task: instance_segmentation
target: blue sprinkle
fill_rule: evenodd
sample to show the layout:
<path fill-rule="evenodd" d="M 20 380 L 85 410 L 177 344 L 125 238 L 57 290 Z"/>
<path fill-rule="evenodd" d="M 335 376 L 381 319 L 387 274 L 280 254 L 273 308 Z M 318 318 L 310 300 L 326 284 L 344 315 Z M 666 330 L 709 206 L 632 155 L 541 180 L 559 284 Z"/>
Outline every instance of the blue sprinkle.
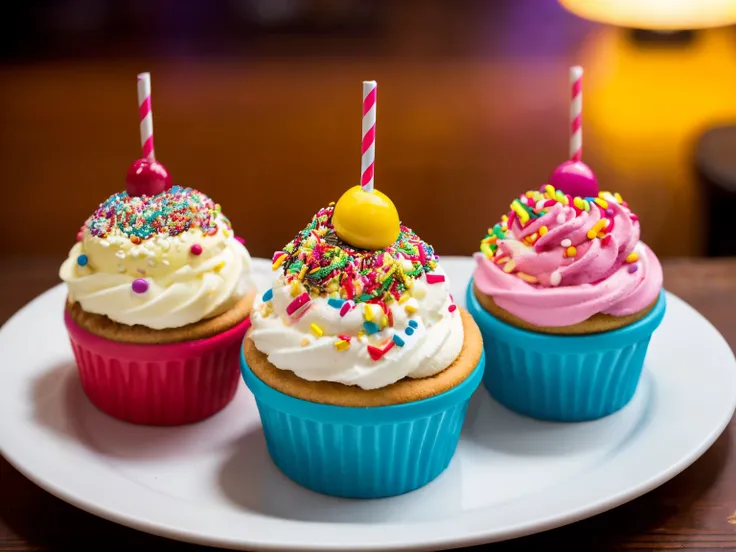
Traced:
<path fill-rule="evenodd" d="M 328 305 L 334 308 L 339 309 L 341 308 L 346 301 L 340 298 L 329 298 L 328 301 Z"/>
<path fill-rule="evenodd" d="M 403 347 L 405 344 L 404 340 L 397 334 L 394 334 L 392 339 L 395 344 L 400 347 Z"/>
<path fill-rule="evenodd" d="M 262 298 L 263 302 L 266 302 L 272 300 L 273 296 L 273 289 L 269 289 L 263 294 Z"/>
<path fill-rule="evenodd" d="M 410 320 L 408 325 L 415 329 L 418 328 L 418 322 L 417 322 L 414 320 Z"/>
<path fill-rule="evenodd" d="M 405 333 L 410 336 L 413 335 L 414 331 L 415 331 L 413 327 L 412 328 L 411 326 L 406 328 Z"/>
<path fill-rule="evenodd" d="M 84 254 L 82 254 L 78 256 L 77 261 L 78 265 L 83 267 L 87 265 L 88 263 L 88 257 Z"/>
<path fill-rule="evenodd" d="M 379 332 L 380 330 L 379 326 L 374 322 L 370 322 L 366 321 L 363 325 L 365 330 L 368 335 L 371 335 Z"/>

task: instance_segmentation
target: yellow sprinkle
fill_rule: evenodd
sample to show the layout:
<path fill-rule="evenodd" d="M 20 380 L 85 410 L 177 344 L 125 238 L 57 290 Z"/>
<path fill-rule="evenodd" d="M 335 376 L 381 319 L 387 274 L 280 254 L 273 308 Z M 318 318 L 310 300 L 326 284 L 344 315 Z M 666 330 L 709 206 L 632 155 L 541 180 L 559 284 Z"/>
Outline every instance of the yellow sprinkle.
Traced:
<path fill-rule="evenodd" d="M 298 281 L 294 280 L 295 281 L 292 281 L 290 293 L 292 297 L 295 297 L 301 294 L 301 287 Z"/>
<path fill-rule="evenodd" d="M 581 210 L 585 210 L 584 201 L 579 197 L 575 197 L 573 200 L 574 206 Z"/>
<path fill-rule="evenodd" d="M 508 215 L 504 214 L 501 218 L 502 223 L 507 223 L 508 221 Z M 489 231 L 488 233 L 490 233 Z"/>
<path fill-rule="evenodd" d="M 623 200 L 621 195 L 617 192 L 613 194 L 614 197 L 618 203 L 623 203 Z"/>
<path fill-rule="evenodd" d="M 305 263 L 300 270 L 298 277 L 299 280 L 302 281 L 307 271 L 308 267 Z"/>
<path fill-rule="evenodd" d="M 347 350 L 350 346 L 350 342 L 346 340 L 339 340 L 334 343 L 335 348 L 339 351 L 342 351 Z"/>
<path fill-rule="evenodd" d="M 573 257 L 575 256 L 577 252 L 575 247 L 573 246 L 571 246 L 567 248 L 566 253 L 568 257 Z"/>
<path fill-rule="evenodd" d="M 506 273 L 510 273 L 514 270 L 515 266 L 515 263 L 513 259 L 511 259 L 504 265 L 503 270 Z"/>
<path fill-rule="evenodd" d="M 225 265 L 225 261 L 221 261 L 221 262 L 217 264 L 214 268 L 214 271 L 219 273 L 224 267 Z"/>
<path fill-rule="evenodd" d="M 594 199 L 594 202 L 599 206 L 604 209 L 608 209 L 608 202 L 604 199 L 603 199 L 599 197 Z"/>
<path fill-rule="evenodd" d="M 397 265 L 395 264 L 382 276 L 381 281 L 384 282 L 391 277 L 397 269 Z"/>
<path fill-rule="evenodd" d="M 272 265 L 272 270 L 275 270 L 279 268 L 283 263 L 287 257 L 286 253 L 282 255 L 278 258 L 276 260 Z"/>
<path fill-rule="evenodd" d="M 388 317 L 385 315 L 384 315 L 381 320 L 381 325 L 382 327 L 386 327 L 388 324 Z"/>
<path fill-rule="evenodd" d="M 317 272 L 323 268 L 320 266 L 318 266 L 313 269 L 309 271 L 309 274 L 313 274 Z"/>
<path fill-rule="evenodd" d="M 522 272 L 517 272 L 516 275 L 528 283 L 533 284 L 537 283 L 538 281 L 536 277 Z"/>
<path fill-rule="evenodd" d="M 364 307 L 364 316 L 365 320 L 369 322 L 373 321 L 374 317 L 373 316 L 373 312 L 372 308 L 370 304 L 365 304 Z"/>
<path fill-rule="evenodd" d="M 525 193 L 525 196 L 528 198 L 532 198 L 534 197 L 534 193 L 533 191 L 529 191 Z"/>
<path fill-rule="evenodd" d="M 545 226 L 543 226 L 539 228 L 539 236 L 543 236 L 548 232 L 548 228 Z"/>
<path fill-rule="evenodd" d="M 556 192 L 555 188 L 551 185 L 547 184 L 546 186 L 545 184 L 545 191 L 548 195 L 550 199 L 554 199 L 556 196 Z"/>
<path fill-rule="evenodd" d="M 529 220 L 529 215 L 527 211 L 522 207 L 518 200 L 513 200 L 515 201 L 511 203 L 510 208 L 515 211 L 519 218 L 521 223 L 524 224 Z"/>
<path fill-rule="evenodd" d="M 358 333 L 358 337 L 361 338 L 365 337 L 366 334 L 364 330 L 360 330 Z"/>
<path fill-rule="evenodd" d="M 504 256 L 499 258 L 496 261 L 497 264 L 505 264 L 509 259 L 509 257 Z"/>
<path fill-rule="evenodd" d="M 631 252 L 626 258 L 626 262 L 628 263 L 632 263 L 636 262 L 639 258 L 639 254 L 635 252 Z"/>
<path fill-rule="evenodd" d="M 607 219 L 600 219 L 587 233 L 587 238 L 591 240 L 595 239 L 600 232 L 605 226 L 607 223 Z"/>
<path fill-rule="evenodd" d="M 487 244 L 482 244 L 480 247 L 481 252 L 488 258 L 489 258 L 493 257 L 493 253 L 490 248 Z"/>
<path fill-rule="evenodd" d="M 330 206 L 334 206 L 335 204 L 335 202 L 331 202 L 327 205 Z"/>
<path fill-rule="evenodd" d="M 324 333 L 321 327 L 314 323 L 310 324 L 310 330 L 314 335 L 318 337 L 322 337 L 323 333 Z"/>
<path fill-rule="evenodd" d="M 310 342 L 309 338 L 303 338 L 301 341 L 301 345 L 303 346 L 307 346 Z"/>
<path fill-rule="evenodd" d="M 410 299 L 410 296 L 407 294 L 403 294 L 400 298 L 398 302 L 399 304 L 403 304 Z"/>
<path fill-rule="evenodd" d="M 228 231 L 229 230 L 224 229 L 223 232 L 223 236 L 226 238 L 228 238 L 230 234 Z"/>
<path fill-rule="evenodd" d="M 406 312 L 410 314 L 415 313 L 417 312 L 417 308 L 412 305 L 405 305 L 404 309 L 405 309 Z"/>

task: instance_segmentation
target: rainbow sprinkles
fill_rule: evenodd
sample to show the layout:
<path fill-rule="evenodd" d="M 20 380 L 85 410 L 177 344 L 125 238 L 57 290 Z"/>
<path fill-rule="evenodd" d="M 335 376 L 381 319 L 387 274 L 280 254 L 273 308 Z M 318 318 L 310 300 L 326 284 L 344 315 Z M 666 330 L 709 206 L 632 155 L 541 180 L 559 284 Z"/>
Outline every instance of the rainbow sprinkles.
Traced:
<path fill-rule="evenodd" d="M 301 319 L 312 306 L 312 300 L 318 297 L 325 298 L 327 306 L 336 310 L 341 318 L 358 308 L 363 320 L 362 329 L 358 336 L 341 335 L 328 336 L 318 324 L 311 324 L 309 330 L 313 338 L 330 337 L 337 351 L 346 351 L 357 341 L 365 346 L 370 357 L 376 362 L 394 347 L 403 347 L 419 325 L 412 319 L 403 331 L 395 330 L 392 307 L 402 308 L 410 319 L 417 311 L 417 298 L 411 294 L 415 280 L 425 275 L 428 286 L 445 282 L 444 275 L 432 272 L 437 268 L 438 258 L 432 247 L 423 241 L 409 228 L 401 226 L 398 238 L 391 246 L 377 250 L 367 250 L 356 248 L 344 242 L 336 235 L 332 222 L 334 202 L 327 207 L 321 209 L 295 238 L 273 257 L 273 270 L 283 272 L 284 283 L 291 295 L 291 301 L 286 308 L 286 314 L 292 322 Z M 272 313 L 273 290 L 268 290 L 263 296 L 262 315 L 267 316 Z"/>
<path fill-rule="evenodd" d="M 588 241 L 599 240 L 601 247 L 607 247 L 611 241 L 611 233 L 616 223 L 616 213 L 611 204 L 620 206 L 619 214 L 623 213 L 635 223 L 639 218 L 629 210 L 628 206 L 619 193 L 601 192 L 595 197 L 573 197 L 547 184 L 537 191 L 528 191 L 512 201 L 508 214 L 503 215 L 500 222 L 489 228 L 485 237 L 481 240 L 480 249 L 484 256 L 501 267 L 504 272 L 515 275 L 531 285 L 537 284 L 539 280 L 534 276 L 518 271 L 514 259 L 507 255 L 498 246 L 508 237 L 509 229 L 516 225 L 522 232 L 529 224 L 543 216 L 558 205 L 566 209 L 558 215 L 557 223 L 562 223 L 571 212 L 573 218 L 586 217 L 595 209 L 601 215 L 588 229 L 585 235 Z M 538 241 L 551 230 L 545 226 L 541 226 L 531 233 L 527 233 L 519 240 L 522 245 L 541 252 L 543 248 Z M 562 257 L 570 262 L 574 260 L 579 253 L 578 248 L 573 245 L 570 239 L 563 239 L 559 244 L 563 249 Z M 630 265 L 628 270 L 631 274 L 637 271 L 639 256 L 635 251 L 626 257 L 624 262 Z M 561 284 L 554 274 L 551 283 L 554 286 Z"/>

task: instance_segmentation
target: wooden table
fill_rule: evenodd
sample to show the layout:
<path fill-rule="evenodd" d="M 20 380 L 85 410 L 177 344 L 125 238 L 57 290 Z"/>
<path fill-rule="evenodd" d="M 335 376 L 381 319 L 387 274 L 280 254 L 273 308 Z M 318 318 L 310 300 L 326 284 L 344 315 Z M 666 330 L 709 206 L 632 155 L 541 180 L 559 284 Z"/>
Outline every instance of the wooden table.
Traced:
<path fill-rule="evenodd" d="M 493 551 L 546 550 L 582 550 L 599 552 L 629 550 L 736 550 L 736 455 L 731 444 L 736 435 L 736 425 L 732 422 L 710 450 L 691 467 L 671 481 L 641 498 L 599 516 L 554 531 L 491 546 Z M 37 487 L 0 458 L 0 552 L 77 550 L 86 545 L 104 546 L 104 550 L 202 551 L 211 549 L 170 541 L 125 528 L 93 516 L 63 502 Z M 719 260 L 674 260 L 665 262 L 665 282 L 668 289 L 684 299 L 706 316 L 724 335 L 733 348 L 736 344 L 736 259 Z M 19 258 L 0 262 L 0 319 L 2 323 L 28 301 L 44 290 L 56 284 L 57 261 L 45 258 L 31 259 Z"/>

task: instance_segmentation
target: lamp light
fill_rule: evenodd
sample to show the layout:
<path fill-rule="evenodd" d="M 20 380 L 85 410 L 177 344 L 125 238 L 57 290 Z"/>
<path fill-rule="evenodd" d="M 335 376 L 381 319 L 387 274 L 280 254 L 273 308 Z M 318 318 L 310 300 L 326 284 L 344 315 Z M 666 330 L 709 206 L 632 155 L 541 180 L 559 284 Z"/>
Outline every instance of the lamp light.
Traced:
<path fill-rule="evenodd" d="M 590 20 L 633 29 L 676 32 L 732 25 L 736 23 L 736 1 L 732 0 L 558 0 L 561 5 L 575 15 Z"/>

